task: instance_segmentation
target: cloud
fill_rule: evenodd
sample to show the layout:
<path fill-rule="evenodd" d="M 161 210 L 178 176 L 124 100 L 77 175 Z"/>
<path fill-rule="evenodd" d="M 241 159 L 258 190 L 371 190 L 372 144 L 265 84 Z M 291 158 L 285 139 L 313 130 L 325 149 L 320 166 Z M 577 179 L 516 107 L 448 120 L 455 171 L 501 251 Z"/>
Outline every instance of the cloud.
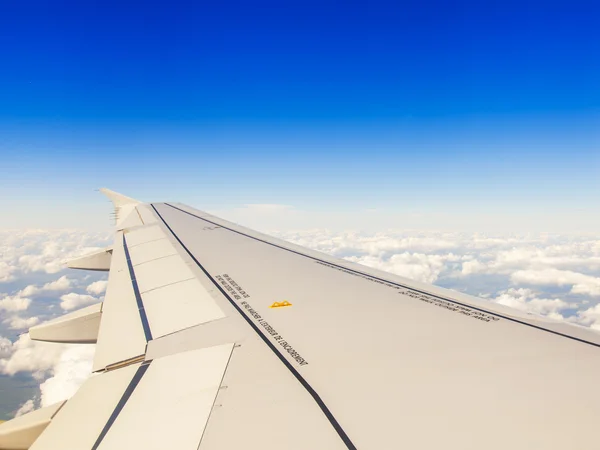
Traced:
<path fill-rule="evenodd" d="M 20 372 L 30 372 L 36 379 L 41 380 L 47 377 L 65 349 L 65 345 L 44 342 L 34 341 L 30 339 L 28 334 L 24 334 L 19 336 L 18 340 L 2 351 L 6 356 L 0 359 L 0 373 L 8 375 L 14 375 Z M 5 338 L 0 338 L 0 343 L 6 346 Z"/>
<path fill-rule="evenodd" d="M 577 294 L 581 294 L 593 296 L 600 296 L 600 278 L 595 277 L 576 272 L 556 269 L 544 269 L 540 270 L 520 270 L 513 273 L 510 277 L 512 282 L 516 284 L 520 283 L 533 285 L 560 286 L 568 285 L 572 286 L 571 292 Z"/>
<path fill-rule="evenodd" d="M 0 374 L 13 375 L 20 372 L 28 372 L 41 382 L 40 386 L 41 396 L 41 408 L 69 398 L 73 395 L 81 384 L 90 376 L 95 345 L 75 345 L 48 343 L 30 340 L 28 333 L 20 336 L 16 342 L 12 343 L 6 338 L 0 337 Z M 21 408 L 22 412 L 33 407 L 35 402 L 31 398 Z"/>
<path fill-rule="evenodd" d="M 43 290 L 50 291 L 63 291 L 68 289 L 73 285 L 73 280 L 69 279 L 67 276 L 63 275 L 55 281 L 47 283 L 42 287 Z"/>
<path fill-rule="evenodd" d="M 12 354 L 13 348 L 12 350 L 13 343 L 8 339 L 4 337 L 0 336 L 0 360 L 7 358 Z"/>
<path fill-rule="evenodd" d="M 31 297 L 37 295 L 41 292 L 41 289 L 35 285 L 28 285 L 17 293 L 20 296 L 27 297 Z"/>
<path fill-rule="evenodd" d="M 551 318 L 557 320 L 563 320 L 564 318 L 561 312 L 566 309 L 573 308 L 574 305 L 566 302 L 558 298 L 538 298 L 536 293 L 530 289 L 522 288 L 512 288 L 499 292 L 499 295 L 491 299 L 494 302 L 520 310 L 525 312 L 529 312 Z"/>
<path fill-rule="evenodd" d="M 29 399 L 16 411 L 15 416 L 16 417 L 26 414 L 34 410 L 35 408 L 34 402 L 33 399 Z"/>
<path fill-rule="evenodd" d="M 599 303 L 586 309 L 578 311 L 576 317 L 575 315 L 574 321 L 582 325 L 587 326 L 593 329 L 600 331 L 600 303 Z"/>
<path fill-rule="evenodd" d="M 70 347 L 62 352 L 53 367 L 53 376 L 49 378 L 40 385 L 41 395 L 41 406 L 45 407 L 69 398 L 76 392 L 79 387 L 91 374 L 93 358 L 95 350 L 95 345 L 86 344 Z"/>
<path fill-rule="evenodd" d="M 34 316 L 32 317 L 25 318 L 18 316 L 13 316 L 3 320 L 3 323 L 8 325 L 10 329 L 17 330 L 21 330 L 28 329 L 36 325 L 40 322 L 39 318 Z"/>
<path fill-rule="evenodd" d="M 86 287 L 86 290 L 89 294 L 100 295 L 105 292 L 108 284 L 108 280 L 99 280 L 92 283 Z"/>
<path fill-rule="evenodd" d="M 31 299 L 18 296 L 6 296 L 0 300 L 0 311 L 13 312 L 19 311 L 23 311 L 27 309 L 31 303 Z"/>
<path fill-rule="evenodd" d="M 75 309 L 83 306 L 92 304 L 100 301 L 99 299 L 90 295 L 84 294 L 72 293 L 71 293 L 60 296 L 61 301 L 60 305 L 62 309 L 67 311 Z"/>
<path fill-rule="evenodd" d="M 107 233 L 92 233 L 76 230 L 0 230 L 0 282 L 14 281 L 24 274 L 39 272 L 53 274 L 65 269 L 64 261 L 106 247 L 113 238 Z"/>
<path fill-rule="evenodd" d="M 17 293 L 21 296 L 28 297 L 37 296 L 43 293 L 63 291 L 67 290 L 73 286 L 74 281 L 65 275 L 64 275 L 59 278 L 53 281 L 49 282 L 45 284 L 41 287 L 34 285 L 29 285 L 24 288 Z"/>
<path fill-rule="evenodd" d="M 15 279 L 14 273 L 17 269 L 13 266 L 9 264 L 5 261 L 0 261 L 0 282 L 6 282 L 11 281 Z"/>
<path fill-rule="evenodd" d="M 392 273 L 418 281 L 429 283 L 435 282 L 444 268 L 447 261 L 458 259 L 452 254 L 442 256 L 438 255 L 430 255 L 415 253 L 403 252 L 405 253 L 395 254 L 388 258 L 379 258 L 371 255 L 356 257 L 348 256 L 347 260 Z"/>

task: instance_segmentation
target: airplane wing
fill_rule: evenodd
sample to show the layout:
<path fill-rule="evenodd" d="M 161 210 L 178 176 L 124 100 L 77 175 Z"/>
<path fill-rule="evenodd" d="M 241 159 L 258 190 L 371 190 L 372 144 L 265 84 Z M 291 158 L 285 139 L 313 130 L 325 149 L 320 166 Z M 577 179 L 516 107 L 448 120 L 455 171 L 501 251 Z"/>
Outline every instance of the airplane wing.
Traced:
<path fill-rule="evenodd" d="M 27 415 L 0 425 L 0 448 L 71 449 L 296 449 L 578 449 L 593 447 L 597 441 L 596 423 L 600 413 L 600 392 L 597 377 L 600 372 L 600 335 L 590 330 L 553 321 L 342 260 L 273 238 L 178 203 L 142 203 L 106 190 L 116 206 L 117 230 L 113 247 L 73 262 L 75 267 L 109 271 L 109 282 L 104 303 L 30 329 L 31 338 L 64 342 L 97 342 L 93 374 L 71 399 L 28 420 Z M 8 437 L 21 437 L 21 447 L 7 446 Z"/>

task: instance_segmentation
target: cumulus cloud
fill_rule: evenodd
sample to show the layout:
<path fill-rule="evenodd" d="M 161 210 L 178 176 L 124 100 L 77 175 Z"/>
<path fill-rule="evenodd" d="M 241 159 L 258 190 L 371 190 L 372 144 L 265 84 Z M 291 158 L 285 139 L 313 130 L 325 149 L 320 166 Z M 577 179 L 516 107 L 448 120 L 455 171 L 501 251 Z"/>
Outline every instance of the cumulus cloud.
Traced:
<path fill-rule="evenodd" d="M 27 309 L 31 303 L 31 299 L 23 297 L 18 296 L 6 296 L 0 300 L 0 311 L 12 312 L 23 311 Z"/>
<path fill-rule="evenodd" d="M 422 282 L 431 283 L 435 282 L 448 261 L 456 261 L 458 258 L 452 254 L 444 255 L 429 255 L 418 253 L 403 252 L 405 253 L 395 254 L 387 258 L 383 258 L 371 255 L 361 256 L 357 257 L 351 256 L 346 257 L 347 260 L 392 273 Z"/>
<path fill-rule="evenodd" d="M 37 296 L 43 293 L 56 292 L 63 291 L 67 290 L 73 286 L 74 281 L 65 275 L 64 275 L 53 281 L 47 283 L 40 287 L 35 285 L 29 285 L 24 288 L 18 292 L 18 295 L 26 297 L 30 297 Z"/>
<path fill-rule="evenodd" d="M 13 281 L 23 274 L 39 272 L 52 274 L 63 270 L 65 260 L 98 250 L 107 246 L 112 238 L 109 233 L 92 233 L 76 230 L 0 230 L 0 282 Z"/>
<path fill-rule="evenodd" d="M 75 309 L 98 302 L 99 299 L 90 295 L 84 294 L 74 293 L 71 293 L 60 296 L 61 301 L 60 305 L 62 309 L 66 311 Z"/>
<path fill-rule="evenodd" d="M 38 286 L 34 285 L 27 285 L 25 288 L 21 289 L 18 293 L 19 296 L 28 297 L 32 297 L 39 294 L 41 290 Z"/>
<path fill-rule="evenodd" d="M 95 283 L 99 275 L 78 271 L 71 271 L 67 274 L 59 273 L 65 269 L 64 261 L 105 247 L 113 240 L 110 233 L 92 233 L 75 230 L 0 230 L 0 285 L 5 293 L 0 293 L 0 334 L 10 330 L 23 331 L 40 322 L 40 318 L 52 318 L 58 312 L 55 306 L 60 305 L 69 310 L 97 301 L 105 287 L 105 283 Z M 32 341 L 26 333 L 12 340 L 0 336 L 0 375 L 12 376 L 19 373 L 31 374 L 40 384 L 40 394 L 31 399 L 23 398 L 20 405 L 14 404 L 19 414 L 68 398 L 90 374 L 95 345 L 67 345 Z M 85 291 L 86 285 L 90 288 L 91 293 Z M 56 274 L 53 279 L 47 274 Z M 36 314 L 29 314 L 30 309 Z"/>
<path fill-rule="evenodd" d="M 44 407 L 69 398 L 73 395 L 81 384 L 90 376 L 95 345 L 72 345 L 48 343 L 30 340 L 28 333 L 20 336 L 16 342 L 12 343 L 6 338 L 0 337 L 0 374 L 13 375 L 20 372 L 29 372 L 39 381 L 44 381 L 40 384 L 41 398 L 40 406 Z M 20 408 L 21 414 L 33 408 L 34 400 L 30 399 Z"/>
<path fill-rule="evenodd" d="M 511 307 L 525 312 L 529 312 L 551 318 L 557 320 L 563 320 L 564 318 L 561 311 L 571 308 L 575 305 L 566 302 L 558 298 L 539 298 L 537 293 L 530 289 L 522 288 L 511 288 L 499 292 L 497 296 L 491 300 L 496 303 Z"/>
<path fill-rule="evenodd" d="M 33 399 L 29 399 L 16 411 L 15 416 L 16 417 L 26 414 L 34 410 L 35 408 L 34 400 Z"/>
<path fill-rule="evenodd" d="M 16 272 L 16 268 L 5 261 L 0 261 L 0 282 L 6 282 L 11 281 L 15 279 L 14 272 Z"/>
<path fill-rule="evenodd" d="M 13 316 L 8 318 L 4 320 L 3 319 L 3 323 L 8 325 L 9 328 L 15 330 L 23 330 L 28 329 L 36 325 L 40 322 L 39 318 L 34 316 L 26 318 L 19 316 Z"/>
<path fill-rule="evenodd" d="M 36 379 L 41 380 L 47 377 L 65 349 L 65 345 L 35 341 L 31 340 L 28 334 L 23 334 L 13 343 L 2 352 L 7 355 L 0 359 L 0 373 L 8 375 L 14 375 L 20 372 L 30 372 Z M 5 338 L 0 338 L 0 346 L 3 341 L 6 346 Z"/>
<path fill-rule="evenodd" d="M 4 359 L 8 357 L 12 354 L 13 348 L 12 350 L 13 343 L 8 339 L 4 337 L 0 336 L 0 360 Z"/>
<path fill-rule="evenodd" d="M 562 286 L 568 285 L 572 286 L 572 293 L 594 296 L 600 296 L 600 278 L 587 275 L 571 271 L 555 269 L 543 269 L 541 270 L 519 270 L 510 275 L 511 281 L 516 284 L 520 283 L 533 285 Z"/>
<path fill-rule="evenodd" d="M 108 280 L 99 280 L 92 283 L 86 287 L 86 291 L 90 294 L 96 295 L 100 295 L 104 293 L 106 290 L 108 284 Z"/>
<path fill-rule="evenodd" d="M 53 367 L 53 376 L 49 378 L 40 385 L 41 395 L 41 406 L 45 407 L 69 398 L 74 395 L 79 387 L 91 374 L 95 345 L 85 345 L 71 346 L 61 353 L 60 357 Z"/>
<path fill-rule="evenodd" d="M 73 280 L 64 275 L 56 280 L 45 284 L 41 289 L 48 291 L 63 291 L 68 289 L 73 285 Z"/>

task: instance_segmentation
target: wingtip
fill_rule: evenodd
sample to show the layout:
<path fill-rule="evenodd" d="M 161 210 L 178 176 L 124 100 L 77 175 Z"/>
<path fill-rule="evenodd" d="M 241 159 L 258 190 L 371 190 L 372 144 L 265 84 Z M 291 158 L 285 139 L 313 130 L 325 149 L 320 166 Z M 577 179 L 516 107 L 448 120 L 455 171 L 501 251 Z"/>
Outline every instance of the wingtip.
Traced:
<path fill-rule="evenodd" d="M 126 205 L 131 204 L 137 204 L 142 203 L 137 200 L 106 188 L 100 188 L 99 191 L 105 195 L 113 203 L 116 208 Z"/>

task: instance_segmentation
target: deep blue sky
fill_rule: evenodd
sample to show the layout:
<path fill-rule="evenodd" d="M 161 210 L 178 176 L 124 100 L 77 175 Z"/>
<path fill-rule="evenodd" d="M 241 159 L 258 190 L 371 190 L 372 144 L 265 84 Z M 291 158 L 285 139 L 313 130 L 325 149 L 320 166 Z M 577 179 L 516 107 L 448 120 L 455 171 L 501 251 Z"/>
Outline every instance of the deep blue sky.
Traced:
<path fill-rule="evenodd" d="M 467 1 L 459 2 L 150 2 L 107 2 L 13 1 L 0 5 L 0 150 L 5 167 L 0 184 L 8 207 L 50 205 L 59 194 L 62 200 L 56 211 L 68 211 L 67 197 L 76 203 L 91 198 L 90 189 L 105 185 L 145 199 L 175 198 L 208 208 L 227 207 L 248 203 L 276 203 L 319 209 L 401 208 L 435 211 L 455 205 L 468 212 L 492 205 L 505 211 L 557 208 L 596 209 L 600 185 L 600 5 L 596 2 Z"/>

